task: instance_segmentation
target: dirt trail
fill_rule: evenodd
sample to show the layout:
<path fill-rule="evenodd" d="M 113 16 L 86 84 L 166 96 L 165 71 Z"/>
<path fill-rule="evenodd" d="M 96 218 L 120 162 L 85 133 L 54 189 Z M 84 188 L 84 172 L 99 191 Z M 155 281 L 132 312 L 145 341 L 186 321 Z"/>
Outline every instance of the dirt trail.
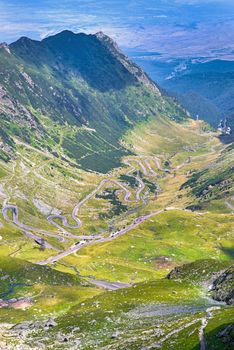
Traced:
<path fill-rule="evenodd" d="M 206 319 L 205 317 L 201 319 L 201 326 L 199 330 L 199 336 L 200 346 L 200 350 L 206 350 L 206 343 L 204 333 L 204 331 L 208 323 L 207 318 Z"/>

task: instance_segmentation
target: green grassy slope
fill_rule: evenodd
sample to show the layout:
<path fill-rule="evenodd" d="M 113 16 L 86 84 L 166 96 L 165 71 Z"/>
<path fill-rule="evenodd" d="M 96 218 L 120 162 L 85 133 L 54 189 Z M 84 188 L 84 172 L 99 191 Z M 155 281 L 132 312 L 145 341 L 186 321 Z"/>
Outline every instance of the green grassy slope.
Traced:
<path fill-rule="evenodd" d="M 95 348 L 102 349 L 132 349 L 151 348 L 195 350 L 200 348 L 199 339 L 199 334 L 202 324 L 202 319 L 206 320 L 207 324 L 204 331 L 208 346 L 212 349 L 229 349 L 228 344 L 225 344 L 218 334 L 233 321 L 233 308 L 222 307 L 206 298 L 202 285 L 195 285 L 181 276 L 180 282 L 166 279 L 138 284 L 130 288 L 111 292 L 106 292 L 72 308 L 67 315 L 56 318 L 57 325 L 48 332 L 41 329 L 39 333 L 33 335 L 34 342 L 42 339 L 47 349 L 63 349 L 65 342 L 67 347 L 71 347 L 78 343 L 80 348 L 87 350 Z M 202 268 L 204 262 L 201 261 L 194 266 L 189 264 L 186 277 L 196 275 L 197 270 Z M 217 272 L 225 266 L 217 263 L 213 271 Z"/>
<path fill-rule="evenodd" d="M 232 205 L 234 192 L 233 191 L 234 175 L 233 158 L 234 156 L 233 143 L 224 150 L 216 160 L 199 171 L 194 173 L 185 184 L 183 184 L 182 188 L 190 188 L 192 196 L 194 196 L 197 207 L 213 209 L 218 208 L 223 198 L 226 198 L 226 204 L 228 209 L 232 209 Z"/>
<path fill-rule="evenodd" d="M 120 141 L 124 133 L 140 120 L 146 120 L 150 117 L 157 118 L 159 114 L 182 122 L 186 117 L 185 112 L 171 100 L 161 95 L 157 86 L 146 76 L 144 72 L 121 53 L 114 42 L 109 38 L 103 35 L 94 35 L 76 34 L 66 31 L 39 42 L 26 38 L 22 38 L 8 47 L 0 47 L 0 58 L 1 66 L 0 83 L 1 93 L 0 98 L 1 128 L 9 140 L 4 139 L 3 134 L 0 135 L 5 145 L 2 151 L 2 159 L 8 157 L 15 148 L 12 138 L 16 137 L 36 147 L 49 150 L 58 155 L 72 159 L 84 168 L 105 173 L 112 168 L 120 165 L 120 158 L 130 153 Z"/>
<path fill-rule="evenodd" d="M 176 74 L 172 79 L 165 80 L 163 86 L 166 89 L 176 94 L 179 100 L 189 111 L 194 118 L 199 114 L 200 118 L 205 120 L 215 127 L 219 124 L 220 119 L 227 118 L 228 122 L 233 130 L 233 113 L 234 109 L 233 102 L 233 91 L 234 69 L 233 61 L 219 60 L 214 60 L 212 61 L 192 64 L 187 62 L 187 68 L 186 70 Z"/>
<path fill-rule="evenodd" d="M 96 37 L 66 32 L 37 43 L 24 37 L 9 47 L 0 47 L 1 72 L 0 77 L 0 143 L 0 272 L 2 305 L 0 309 L 0 348 L 7 345 L 10 349 L 31 350 L 40 346 L 46 350 L 66 348 L 136 350 L 157 348 L 179 350 L 194 350 L 200 348 L 199 335 L 204 317 L 207 322 L 204 333 L 209 346 L 219 350 L 227 347 L 217 335 L 233 318 L 233 308 L 212 301 L 206 287 L 212 276 L 231 265 L 233 257 L 233 204 L 232 147 L 223 146 L 215 133 L 211 132 L 202 122 L 189 120 L 183 110 L 170 99 L 164 96 L 146 75 L 123 55 L 109 38 L 100 33 Z M 162 209 L 121 236 L 111 240 L 87 246 L 47 266 L 39 266 L 38 263 L 76 246 L 81 239 L 73 235 L 90 237 L 101 233 L 103 238 L 132 224 L 138 219 Z M 104 185 L 80 207 L 76 215 L 83 222 L 80 228 L 65 227 L 58 216 L 54 221 L 57 227 L 47 220 L 49 215 L 64 215 L 69 225 L 75 224 L 72 214 L 74 207 L 91 193 L 104 181 Z M 90 284 L 90 278 L 113 282 L 119 281 L 133 284 L 128 288 L 109 292 Z M 13 224 L 13 210 L 7 210 L 8 222 L 1 211 L 8 204 L 16 205 L 19 211 L 19 223 Z M 39 321 L 32 334 L 28 324 L 18 331 L 10 327 L 23 321 L 32 322 Z M 45 238 L 51 248 L 41 247 L 29 233 Z M 57 326 L 45 330 L 42 322 L 50 317 L 56 320 Z M 177 266 L 180 273 L 179 278 L 167 279 L 168 273 Z M 14 302 L 6 305 L 13 298 L 31 299 L 28 304 Z M 206 311 L 212 304 L 222 308 L 210 311 Z M 126 200 L 126 194 L 118 183 L 126 188 L 130 200 Z M 136 200 L 138 192 L 141 188 L 140 201 Z"/>
<path fill-rule="evenodd" d="M 216 208 L 216 212 L 204 210 L 189 212 L 181 210 L 195 201 L 189 194 L 190 188 L 179 189 L 191 178 L 190 169 L 194 172 L 220 161 L 229 151 L 219 144 L 218 140 L 203 132 L 199 125 L 189 124 L 178 127 L 174 124 L 175 130 L 181 130 L 181 137 L 177 137 L 179 144 L 175 153 L 165 137 L 165 150 L 162 145 L 163 139 L 149 138 L 154 123 L 150 121 L 142 126 L 142 139 L 147 141 L 144 155 L 157 155 L 162 165 L 170 168 L 170 172 L 166 175 L 150 160 L 151 167 L 158 172 L 158 178 L 148 177 L 141 172 L 141 176 L 144 181 L 161 187 L 162 193 L 155 197 L 154 191 L 147 196 L 148 200 L 144 205 L 125 203 L 120 192 L 113 198 L 113 188 L 107 186 L 107 192 L 102 192 L 95 198 L 86 203 L 80 212 L 83 227 L 72 232 L 88 234 L 92 230 L 97 233 L 108 228 L 109 224 L 119 227 L 125 226 L 141 215 L 167 207 L 178 208 L 151 218 L 121 237 L 111 242 L 93 245 L 65 258 L 45 269 L 26 263 L 25 260 L 36 262 L 57 253 L 49 250 L 41 251 L 38 245 L 27 239 L 19 229 L 7 224 L 1 216 L 0 234 L 2 238 L 0 245 L 4 275 L 18 276 L 17 281 L 24 283 L 29 281 L 32 286 L 17 286 L 12 297 L 33 297 L 33 305 L 24 311 L 20 309 L 0 309 L 0 319 L 2 323 L 8 314 L 10 324 L 37 319 L 41 322 L 49 317 L 55 318 L 58 325 L 45 333 L 43 327 L 34 333 L 32 342 L 30 329 L 22 343 L 18 334 L 14 337 L 11 331 L 4 330 L 4 336 L 8 334 L 8 344 L 19 344 L 24 350 L 27 345 L 32 347 L 42 341 L 47 349 L 71 347 L 78 343 L 81 349 L 138 349 L 144 347 L 157 346 L 162 343 L 162 349 L 199 349 L 199 333 L 202 317 L 208 319 L 208 324 L 204 332 L 206 340 L 213 349 L 226 349 L 222 339 L 217 336 L 232 320 L 233 307 L 226 307 L 212 311 L 212 318 L 207 318 L 206 309 L 216 303 L 207 298 L 207 292 L 202 283 L 210 279 L 213 273 L 224 269 L 231 264 L 233 215 L 227 207 L 224 211 L 226 192 L 221 197 L 223 207 Z M 105 176 L 80 170 L 63 160 L 22 144 L 17 144 L 18 160 L 7 164 L 3 163 L 1 182 L 3 191 L 10 201 L 19 205 L 21 222 L 59 233 L 46 220 L 46 214 L 41 212 L 35 204 L 35 198 L 39 198 L 52 208 L 62 209 L 72 224 L 70 215 L 74 205 L 92 191 Z M 104 280 L 139 283 L 128 289 L 106 292 L 100 288 L 89 286 L 88 277 Z M 142 144 L 137 137 L 130 143 L 130 135 L 139 135 L 140 128 L 136 127 L 125 139 L 126 147 L 131 144 L 136 154 L 135 159 L 144 159 L 140 156 Z M 126 174 L 129 168 L 123 167 L 112 172 L 108 176 L 129 183 L 128 188 L 134 193 L 137 189 Z M 189 262 L 179 280 L 159 279 L 167 276 L 173 267 Z M 62 243 L 50 238 L 47 240 L 59 249 L 65 249 L 76 240 Z M 127 212 L 114 212 L 120 205 L 126 205 Z M 2 285 L 4 293 L 11 284 L 7 279 Z M 182 141 L 182 130 L 188 130 L 186 136 Z M 174 174 L 172 168 L 182 165 Z M 107 214 L 103 219 L 99 214 Z M 191 156 L 190 162 L 185 161 Z"/>

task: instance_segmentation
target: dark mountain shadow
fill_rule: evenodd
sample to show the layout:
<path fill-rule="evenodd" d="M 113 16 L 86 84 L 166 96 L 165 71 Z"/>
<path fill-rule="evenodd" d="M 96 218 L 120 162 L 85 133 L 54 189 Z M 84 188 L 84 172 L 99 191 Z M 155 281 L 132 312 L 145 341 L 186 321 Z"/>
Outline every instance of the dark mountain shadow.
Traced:
<path fill-rule="evenodd" d="M 219 136 L 220 141 L 224 144 L 232 144 L 230 143 L 234 142 L 234 133 L 230 135 L 223 135 Z"/>
<path fill-rule="evenodd" d="M 31 64 L 39 66 L 48 65 L 57 73 L 61 74 L 64 79 L 69 78 L 73 75 L 77 75 L 82 78 L 92 88 L 104 92 L 111 90 L 118 90 L 123 89 L 127 86 L 137 84 L 137 77 L 125 67 L 121 60 L 124 57 L 115 45 L 110 44 L 109 47 L 100 39 L 95 35 L 88 35 L 83 33 L 75 34 L 69 31 L 64 31 L 56 35 L 47 38 L 41 41 L 36 41 L 25 37 L 21 38 L 16 42 L 10 45 L 15 54 Z"/>
<path fill-rule="evenodd" d="M 233 248 L 231 247 L 232 248 L 223 247 L 221 248 L 222 252 L 223 252 L 229 257 L 233 259 L 234 259 L 234 246 Z"/>

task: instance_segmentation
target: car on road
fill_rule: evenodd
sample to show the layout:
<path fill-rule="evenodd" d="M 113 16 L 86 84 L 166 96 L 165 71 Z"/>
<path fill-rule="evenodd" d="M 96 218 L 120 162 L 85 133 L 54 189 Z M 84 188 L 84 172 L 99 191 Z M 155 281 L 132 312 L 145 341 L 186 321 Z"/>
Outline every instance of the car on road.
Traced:
<path fill-rule="evenodd" d="M 120 232 L 116 231 L 118 232 L 111 233 L 110 237 L 114 237 Z"/>
<path fill-rule="evenodd" d="M 88 241 L 84 240 L 82 240 L 80 241 L 75 243 L 76 247 L 78 245 L 82 245 L 86 243 Z"/>

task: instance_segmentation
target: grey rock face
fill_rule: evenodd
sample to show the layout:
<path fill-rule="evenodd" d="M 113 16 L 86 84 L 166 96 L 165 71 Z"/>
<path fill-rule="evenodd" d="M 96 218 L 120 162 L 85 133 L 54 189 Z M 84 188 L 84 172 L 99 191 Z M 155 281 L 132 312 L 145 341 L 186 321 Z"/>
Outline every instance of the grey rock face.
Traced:
<path fill-rule="evenodd" d="M 215 279 L 211 288 L 212 296 L 215 300 L 219 301 L 223 301 L 227 303 L 229 305 L 234 305 L 234 267 L 230 267 L 217 278 Z"/>

